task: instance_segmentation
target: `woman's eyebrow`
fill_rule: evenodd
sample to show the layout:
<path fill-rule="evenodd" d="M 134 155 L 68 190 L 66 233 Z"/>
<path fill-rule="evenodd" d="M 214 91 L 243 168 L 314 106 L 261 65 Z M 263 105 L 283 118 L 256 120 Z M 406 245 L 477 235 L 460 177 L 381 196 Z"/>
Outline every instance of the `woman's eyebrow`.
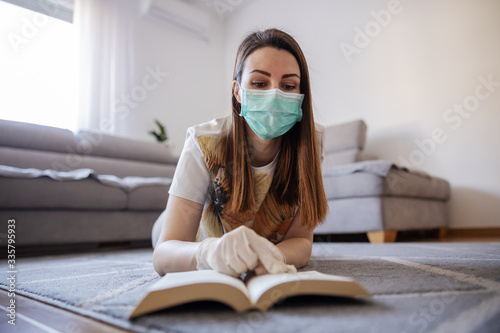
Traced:
<path fill-rule="evenodd" d="M 269 77 L 271 77 L 271 74 L 265 71 L 259 70 L 260 69 L 256 69 L 250 72 L 251 73 L 257 72 L 260 73 Z M 298 74 L 292 73 L 294 74 L 284 74 L 282 77 L 282 79 L 295 76 L 296 77 L 300 79 L 300 76 Z"/>
<path fill-rule="evenodd" d="M 254 70 L 249 73 L 253 73 L 256 72 L 260 73 L 269 77 L 271 77 L 271 74 L 267 72 L 257 69 Z"/>

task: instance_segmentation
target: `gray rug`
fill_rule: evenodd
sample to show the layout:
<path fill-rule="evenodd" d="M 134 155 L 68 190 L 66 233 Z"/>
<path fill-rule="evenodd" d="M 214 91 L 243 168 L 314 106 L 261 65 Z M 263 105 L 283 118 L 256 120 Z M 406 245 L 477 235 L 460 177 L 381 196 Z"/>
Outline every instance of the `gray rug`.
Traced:
<path fill-rule="evenodd" d="M 375 296 L 365 301 L 323 297 L 296 297 L 281 302 L 265 313 L 253 312 L 237 314 L 223 305 L 212 302 L 203 302 L 186 305 L 144 316 L 132 321 L 126 319 L 128 314 L 158 277 L 151 266 L 152 250 L 133 250 L 118 252 L 25 258 L 17 259 L 17 293 L 54 305 L 130 330 L 140 332 L 374 332 L 500 332 L 500 243 L 397 243 L 393 244 L 335 243 L 315 243 L 311 262 L 304 269 L 354 277 Z M 0 287 L 5 289 L 6 279 L 1 279 Z M 4 273 L 8 270 L 4 262 L 0 267 Z"/>

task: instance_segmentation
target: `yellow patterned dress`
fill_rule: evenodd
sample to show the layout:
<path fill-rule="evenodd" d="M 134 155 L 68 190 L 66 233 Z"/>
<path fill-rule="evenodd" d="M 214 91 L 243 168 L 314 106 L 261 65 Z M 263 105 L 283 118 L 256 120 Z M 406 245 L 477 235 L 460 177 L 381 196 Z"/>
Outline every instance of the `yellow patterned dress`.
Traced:
<path fill-rule="evenodd" d="M 210 136 L 201 136 L 197 138 L 203 155 L 205 163 L 210 175 L 210 183 L 209 194 L 211 199 L 209 204 L 205 205 L 201 223 L 205 236 L 212 237 L 218 237 L 242 225 L 246 225 L 260 235 L 275 243 L 280 242 L 288 230 L 298 208 L 287 204 L 279 204 L 269 191 L 273 178 L 276 159 L 268 166 L 261 168 L 253 168 L 254 186 L 257 210 L 240 212 L 235 215 L 229 215 L 224 210 L 225 205 L 230 199 L 227 179 L 225 175 L 225 169 L 221 157 L 218 137 Z"/>

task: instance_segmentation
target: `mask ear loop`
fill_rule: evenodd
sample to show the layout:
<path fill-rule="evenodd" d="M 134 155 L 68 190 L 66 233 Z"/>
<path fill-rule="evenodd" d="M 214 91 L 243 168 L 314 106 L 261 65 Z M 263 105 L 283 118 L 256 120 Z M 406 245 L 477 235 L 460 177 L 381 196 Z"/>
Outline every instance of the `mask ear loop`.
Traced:
<path fill-rule="evenodd" d="M 240 106 L 240 112 L 237 113 L 235 108 L 233 106 L 232 109 L 232 113 L 237 114 L 239 116 L 241 116 L 241 104 L 243 103 L 239 102 L 242 100 L 240 95 L 240 101 L 238 101 L 237 97 L 235 95 L 235 88 L 233 88 L 232 91 L 233 96 L 232 97 Z M 238 95 L 242 88 L 239 82 L 237 81 L 236 80 L 238 92 Z"/>
<path fill-rule="evenodd" d="M 241 117 L 245 117 L 242 115 L 243 111 L 243 102 L 244 90 L 241 86 L 239 82 L 237 82 L 239 87 L 238 92 L 240 96 L 241 101 L 240 104 L 240 111 L 239 116 Z"/>

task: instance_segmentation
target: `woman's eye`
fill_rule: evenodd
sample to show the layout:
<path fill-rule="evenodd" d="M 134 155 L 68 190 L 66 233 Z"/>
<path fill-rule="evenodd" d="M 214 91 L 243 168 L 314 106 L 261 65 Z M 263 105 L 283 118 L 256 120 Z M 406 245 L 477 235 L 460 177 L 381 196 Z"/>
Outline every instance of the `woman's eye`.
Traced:
<path fill-rule="evenodd" d="M 265 83 L 263 82 L 252 82 L 252 85 L 257 88 L 261 88 L 265 87 Z"/>
<path fill-rule="evenodd" d="M 286 90 L 294 90 L 295 88 L 295 86 L 293 85 L 283 85 L 283 88 Z"/>

